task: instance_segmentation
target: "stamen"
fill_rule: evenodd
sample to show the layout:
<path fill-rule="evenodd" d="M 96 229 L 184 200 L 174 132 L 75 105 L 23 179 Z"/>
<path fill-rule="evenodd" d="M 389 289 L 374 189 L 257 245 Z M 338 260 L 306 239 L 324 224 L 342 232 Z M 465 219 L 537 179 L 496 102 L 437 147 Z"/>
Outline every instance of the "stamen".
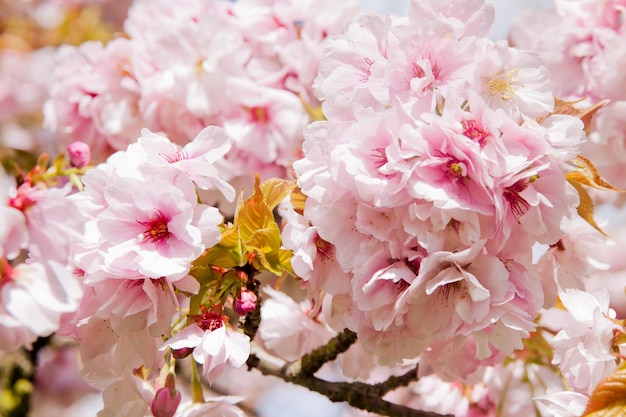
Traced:
<path fill-rule="evenodd" d="M 528 185 L 528 183 L 525 179 L 521 179 L 512 185 L 506 188 L 503 194 L 505 200 L 509 203 L 512 212 L 516 218 L 518 218 L 525 214 L 528 209 L 529 209 L 530 205 L 524 198 L 519 195 L 519 193 L 526 189 Z"/>
<path fill-rule="evenodd" d="M 168 229 L 168 225 L 169 219 L 160 211 L 156 209 L 156 214 L 153 218 L 148 221 L 142 222 L 138 221 L 138 223 L 148 228 L 140 235 L 143 240 L 148 240 L 154 243 L 158 242 L 164 239 L 168 239 L 171 234 Z"/>
<path fill-rule="evenodd" d="M 463 135 L 477 142 L 482 146 L 485 142 L 490 133 L 482 127 L 478 121 L 474 120 L 462 120 L 463 131 Z"/>
<path fill-rule="evenodd" d="M 443 286 L 439 287 L 438 292 L 438 298 L 440 298 L 442 303 L 445 301 L 445 305 L 447 308 L 448 304 L 448 300 L 450 295 L 451 290 L 453 294 L 456 293 L 457 289 L 461 289 L 461 285 L 460 282 L 453 282 L 451 283 L 446 284 Z"/>
<path fill-rule="evenodd" d="M 335 254 L 335 250 L 336 250 L 334 245 L 328 242 L 323 239 L 318 235 L 315 239 L 315 244 L 317 249 L 317 253 L 325 260 L 334 259 Z"/>
<path fill-rule="evenodd" d="M 224 326 L 224 316 L 219 312 L 220 308 L 211 308 L 210 310 L 203 306 L 201 308 L 201 314 L 197 315 L 190 315 L 189 318 L 199 327 L 203 330 L 207 331 L 207 330 L 211 331 L 215 330 Z"/>
<path fill-rule="evenodd" d="M 380 168 L 385 165 L 388 161 L 386 153 L 385 148 L 380 147 L 378 148 L 374 148 L 370 154 L 370 156 L 374 158 L 374 166 L 379 169 Z"/>
<path fill-rule="evenodd" d="M 498 74 L 493 78 L 487 82 L 487 88 L 490 94 L 494 95 L 498 95 L 504 100 L 509 100 L 515 95 L 517 88 L 513 85 L 517 81 L 516 76 L 519 69 L 516 68 L 504 74 Z"/>

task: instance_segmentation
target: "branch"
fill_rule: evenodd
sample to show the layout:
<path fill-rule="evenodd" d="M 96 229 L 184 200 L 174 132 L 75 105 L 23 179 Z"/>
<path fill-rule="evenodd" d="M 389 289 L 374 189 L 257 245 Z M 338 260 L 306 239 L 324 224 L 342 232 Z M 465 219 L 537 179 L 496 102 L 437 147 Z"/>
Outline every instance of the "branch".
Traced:
<path fill-rule="evenodd" d="M 323 380 L 304 372 L 294 372 L 299 366 L 294 367 L 298 362 L 291 364 L 266 352 L 256 344 L 253 344 L 251 354 L 247 362 L 249 368 L 257 368 L 262 374 L 275 376 L 287 382 L 300 385 L 325 396 L 334 402 L 346 402 L 352 406 L 363 410 L 387 416 L 398 417 L 446 417 L 439 414 L 423 411 L 391 403 L 381 398 L 386 393 L 398 387 L 417 379 L 417 370 L 412 370 L 400 376 L 390 378 L 385 382 L 373 385 L 360 382 L 332 382 Z M 335 343 L 344 338 L 351 338 L 350 331 L 344 331 L 335 339 Z M 327 345 L 313 352 L 314 353 L 329 346 Z M 317 363 L 312 358 L 310 363 Z M 313 364 L 310 369 L 314 369 Z"/>
<path fill-rule="evenodd" d="M 310 353 L 303 356 L 300 360 L 300 370 L 296 373 L 303 376 L 313 375 L 316 372 L 327 362 L 334 360 L 341 353 L 345 352 L 357 339 L 357 334 L 349 329 L 345 329 L 342 333 L 340 333 L 332 339 L 327 344 L 316 349 Z"/>

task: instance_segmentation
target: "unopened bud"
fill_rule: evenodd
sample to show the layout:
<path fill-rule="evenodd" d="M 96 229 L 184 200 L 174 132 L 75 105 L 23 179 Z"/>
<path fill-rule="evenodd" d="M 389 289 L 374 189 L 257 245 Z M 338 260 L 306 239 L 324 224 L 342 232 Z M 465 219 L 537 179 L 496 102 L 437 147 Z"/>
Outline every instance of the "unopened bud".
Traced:
<path fill-rule="evenodd" d="M 165 386 L 157 391 L 150 407 L 152 413 L 154 417 L 174 417 L 181 400 L 180 392 L 175 387 L 174 376 L 170 374 L 167 377 Z"/>
<path fill-rule="evenodd" d="M 89 145 L 83 142 L 77 141 L 70 144 L 67 148 L 71 165 L 77 168 L 82 168 L 89 164 L 91 159 L 91 153 Z"/>
<path fill-rule="evenodd" d="M 172 352 L 172 356 L 176 359 L 181 359 L 185 358 L 190 355 L 193 351 L 194 349 L 189 347 L 186 347 L 178 349 L 173 349 Z"/>
<path fill-rule="evenodd" d="M 234 300 L 233 304 L 233 308 L 236 313 L 242 316 L 246 315 L 255 309 L 257 301 L 257 297 L 255 293 L 248 290 L 242 289 L 238 297 Z"/>

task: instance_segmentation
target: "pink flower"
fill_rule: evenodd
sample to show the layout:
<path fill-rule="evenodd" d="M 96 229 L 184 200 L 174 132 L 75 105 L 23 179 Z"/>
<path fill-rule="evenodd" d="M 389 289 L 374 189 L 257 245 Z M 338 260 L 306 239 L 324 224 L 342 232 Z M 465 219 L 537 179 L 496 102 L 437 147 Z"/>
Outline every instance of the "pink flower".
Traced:
<path fill-rule="evenodd" d="M 615 357 L 612 351 L 612 343 L 614 335 L 614 331 L 622 328 L 612 320 L 615 316 L 615 311 L 610 309 L 607 290 L 591 293 L 570 289 L 559 294 L 561 301 L 570 314 L 572 318 L 553 339 L 554 352 L 553 363 L 558 365 L 573 390 L 589 395 L 600 381 L 616 369 Z"/>
<path fill-rule="evenodd" d="M 45 126 L 56 133 L 61 143 L 67 145 L 79 139 L 90 146 L 93 160 L 100 162 L 115 150 L 126 148 L 132 138 L 136 137 L 144 121 L 138 111 L 139 90 L 129 62 L 134 46 L 128 39 L 118 38 L 103 46 L 97 42 L 88 42 L 77 48 L 66 45 L 60 49 L 57 59 L 64 64 L 57 66 L 55 74 L 56 81 L 51 90 L 51 96 L 44 106 Z"/>
<path fill-rule="evenodd" d="M 233 302 L 233 308 L 236 313 L 240 315 L 244 316 L 253 311 L 257 304 L 257 297 L 254 292 L 244 289 L 242 289 L 239 295 Z"/>
<path fill-rule="evenodd" d="M 589 280 L 600 271 L 609 269 L 610 265 L 605 262 L 604 256 L 600 256 L 609 246 L 614 246 L 614 242 L 610 241 L 595 230 L 584 219 L 575 217 L 572 221 L 569 233 L 547 249 L 538 261 L 538 268 L 544 283 L 544 290 L 546 294 L 546 302 L 551 303 L 556 301 L 559 290 L 576 289 L 584 291 Z"/>
<path fill-rule="evenodd" d="M 67 148 L 70 160 L 71 165 L 78 168 L 82 168 L 90 164 L 91 160 L 91 152 L 89 146 L 85 143 L 80 141 L 76 141 L 71 143 Z"/>
<path fill-rule="evenodd" d="M 444 2 L 433 0 L 427 0 L 425 1 L 412 1 L 409 13 L 410 20 L 414 22 L 418 22 L 423 19 L 435 20 L 436 19 L 442 20 L 454 27 L 457 37 L 466 36 L 487 36 L 488 33 L 493 23 L 495 12 L 493 5 L 486 3 L 482 0 L 456 0 Z"/>
<path fill-rule="evenodd" d="M 259 330 L 259 336 L 268 350 L 289 361 L 295 360 L 319 346 L 324 344 L 336 333 L 324 324 L 322 317 L 313 316 L 313 307 L 309 301 L 298 303 L 284 293 L 265 287 L 264 291 L 271 297 L 264 300 L 261 310 L 262 319 Z"/>
<path fill-rule="evenodd" d="M 205 313 L 202 321 L 198 324 L 192 324 L 186 327 L 171 338 L 159 349 L 163 350 L 169 346 L 173 351 L 183 348 L 194 348 L 193 355 L 194 360 L 203 365 L 203 376 L 212 384 L 223 371 L 227 364 L 236 368 L 243 366 L 250 354 L 250 340 L 248 336 L 231 329 L 227 329 L 221 318 L 207 316 L 212 313 Z"/>
<path fill-rule="evenodd" d="M 547 410 L 551 416 L 558 417 L 580 417 L 584 412 L 589 399 L 586 395 L 577 392 L 569 391 L 563 391 L 555 387 L 549 387 L 546 392 L 546 394 L 535 398 L 536 401 L 546 406 Z"/>
<path fill-rule="evenodd" d="M 235 194 L 234 188 L 221 177 L 226 167 L 220 166 L 221 160 L 230 149 L 232 140 L 223 129 L 213 126 L 209 126 L 199 132 L 194 139 L 183 147 L 174 144 L 166 137 L 151 132 L 147 129 L 143 129 L 136 145 L 129 146 L 127 153 L 128 157 L 140 161 L 146 162 L 152 167 L 145 166 L 146 173 L 150 173 L 154 168 L 159 169 L 170 167 L 177 169 L 187 176 L 201 189 L 218 189 L 228 201 L 233 201 Z"/>
<path fill-rule="evenodd" d="M 121 279 L 120 277 L 100 276 L 97 282 L 84 285 L 84 294 L 76 313 L 66 316 L 58 334 L 79 340 L 86 374 L 92 379 L 109 380 L 129 373 L 141 365 L 152 368 L 159 367 L 163 359 L 157 348 L 162 344 L 162 336 L 171 334 L 171 323 L 179 318 L 179 310 L 186 305 L 176 297 L 175 289 L 192 292 L 197 291 L 198 287 L 197 281 L 190 276 L 175 282 L 176 286 L 163 279 L 158 280 L 141 277 L 133 279 Z M 196 287 L 183 285 L 187 282 L 195 283 Z"/>
<path fill-rule="evenodd" d="M 111 273 L 121 276 L 138 273 L 153 278 L 168 277 L 173 280 L 184 277 L 188 272 L 192 261 L 200 255 L 204 249 L 217 243 L 221 237 L 216 226 L 222 222 L 222 217 L 216 209 L 210 206 L 200 205 L 195 202 L 195 189 L 191 183 L 173 176 L 169 178 L 154 178 L 149 182 L 130 179 L 113 178 L 104 195 L 108 206 L 101 212 L 95 222 L 97 228 L 102 237 L 98 249 L 105 268 Z M 154 194 L 152 189 L 159 189 L 159 195 Z"/>
<path fill-rule="evenodd" d="M 284 91 L 258 85 L 248 80 L 232 77 L 225 87 L 232 100 L 234 107 L 222 115 L 221 122 L 227 134 L 234 138 L 235 145 L 239 153 L 248 154 L 253 158 L 264 163 L 275 163 L 282 166 L 287 166 L 297 158 L 302 140 L 302 130 L 310 121 L 300 99 L 294 94 Z M 237 174 L 242 176 L 246 167 L 242 166 Z M 243 159 L 243 154 L 238 157 Z"/>
<path fill-rule="evenodd" d="M 554 101 L 548 81 L 548 70 L 544 63 L 537 55 L 530 52 L 521 52 L 509 47 L 504 43 L 496 43 L 492 53 L 487 54 L 479 65 L 476 82 L 483 97 L 492 108 L 501 108 L 514 119 L 521 120 L 522 116 L 535 118 L 547 115 L 554 108 Z"/>
<path fill-rule="evenodd" d="M 389 45 L 395 41 L 394 37 L 389 36 L 388 32 L 393 22 L 391 17 L 361 16 L 347 27 L 345 37 L 330 38 L 326 43 L 324 49 L 324 54 L 320 63 L 318 75 L 313 85 L 317 96 L 323 103 L 324 114 L 328 117 L 346 120 L 352 119 L 361 108 L 372 108 L 381 111 L 389 101 L 389 96 L 387 82 L 384 75 Z"/>
<path fill-rule="evenodd" d="M 48 336 L 59 328 L 62 314 L 72 312 L 78 307 L 78 303 L 82 295 L 81 287 L 77 279 L 67 267 L 53 260 L 41 263 L 30 260 L 12 268 L 4 259 L 0 258 L 0 336 L 0 350 L 11 351 L 21 346 L 29 346 L 39 336 Z"/>
<path fill-rule="evenodd" d="M 12 207 L 0 206 L 0 259 L 4 258 L 13 259 L 17 257 L 22 249 L 26 247 L 28 239 L 27 229 L 23 214 L 18 210 Z"/>
<path fill-rule="evenodd" d="M 12 203 L 22 210 L 28 227 L 29 235 L 28 249 L 31 257 L 42 262 L 55 261 L 65 264 L 69 262 L 72 245 L 82 238 L 84 226 L 83 219 L 78 206 L 69 196 L 72 191 L 72 185 L 68 184 L 62 188 L 45 188 L 45 186 L 32 186 L 28 183 L 24 183 L 17 191 L 17 195 L 13 198 Z"/>

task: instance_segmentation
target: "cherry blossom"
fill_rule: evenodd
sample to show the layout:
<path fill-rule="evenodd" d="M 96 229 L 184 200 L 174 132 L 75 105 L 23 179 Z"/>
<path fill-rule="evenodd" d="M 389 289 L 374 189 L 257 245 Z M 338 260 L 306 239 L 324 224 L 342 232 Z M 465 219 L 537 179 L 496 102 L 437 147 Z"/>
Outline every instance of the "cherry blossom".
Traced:
<path fill-rule="evenodd" d="M 571 321 L 553 338 L 554 352 L 553 363 L 558 364 L 573 390 L 580 393 L 589 395 L 600 381 L 616 369 L 615 358 L 612 352 L 613 331 L 620 328 L 612 319 L 616 314 L 608 305 L 608 293 L 604 291 L 599 293 L 589 293 L 572 289 L 558 295 L 560 300 L 571 315 Z"/>
<path fill-rule="evenodd" d="M 238 368 L 245 363 L 250 353 L 250 342 L 249 337 L 232 329 L 227 329 L 221 317 L 215 317 L 214 313 L 206 312 L 198 323 L 186 327 L 167 341 L 161 348 L 162 350 L 168 347 L 173 350 L 188 348 L 193 348 L 193 358 L 199 363 L 203 365 L 203 375 L 211 384 L 222 373 L 226 364 Z"/>

